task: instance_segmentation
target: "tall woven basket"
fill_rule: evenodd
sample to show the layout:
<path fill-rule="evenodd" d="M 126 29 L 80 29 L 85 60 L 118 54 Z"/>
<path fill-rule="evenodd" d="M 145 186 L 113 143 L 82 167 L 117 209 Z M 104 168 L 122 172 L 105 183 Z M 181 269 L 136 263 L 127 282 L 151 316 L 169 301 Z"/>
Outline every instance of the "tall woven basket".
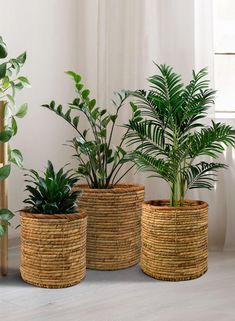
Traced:
<path fill-rule="evenodd" d="M 84 210 L 80 210 L 79 213 L 66 215 L 60 214 L 49 215 L 43 214 L 31 214 L 23 211 L 20 213 L 21 233 L 21 257 L 20 270 L 22 279 L 28 283 L 41 287 L 50 288 L 62 288 L 77 284 L 85 277 L 86 267 L 86 233 L 87 217 Z"/>
<path fill-rule="evenodd" d="M 166 205 L 170 202 L 161 201 L 153 201 L 145 202 L 143 206 L 142 225 L 141 240 L 142 244 L 141 255 L 141 267 L 143 272 L 157 279 L 173 281 L 188 280 L 200 277 L 207 271 L 208 262 L 208 203 L 201 201 L 186 201 L 184 207 L 171 207 Z"/>
<path fill-rule="evenodd" d="M 87 244 L 87 268 L 101 270 L 116 270 L 130 267 L 138 263 L 140 259 L 140 222 L 142 210 L 142 205 L 144 198 L 144 186 L 138 185 L 122 184 L 110 189 L 91 189 L 84 185 L 77 186 L 84 191 L 79 198 L 80 207 L 85 209 L 88 215 Z"/>

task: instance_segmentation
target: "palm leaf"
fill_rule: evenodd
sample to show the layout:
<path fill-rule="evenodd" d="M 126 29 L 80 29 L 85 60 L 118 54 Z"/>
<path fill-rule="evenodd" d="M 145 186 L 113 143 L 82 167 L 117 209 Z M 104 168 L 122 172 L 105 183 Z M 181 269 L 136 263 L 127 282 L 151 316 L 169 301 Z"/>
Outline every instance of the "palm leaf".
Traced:
<path fill-rule="evenodd" d="M 150 172 L 154 172 L 154 176 L 157 177 L 162 178 L 169 182 L 171 182 L 175 180 L 175 176 L 170 167 L 167 161 L 163 159 L 155 159 L 157 158 L 150 156 L 152 155 L 147 155 L 139 151 L 135 151 L 135 152 L 129 154 L 129 159 L 133 160 L 137 166 L 138 169 L 144 171 Z"/>
<path fill-rule="evenodd" d="M 203 129 L 199 132 L 197 132 L 190 136 L 188 143 L 189 149 L 189 154 L 191 158 L 194 158 L 201 155 L 207 155 L 212 157 L 217 158 L 219 154 L 225 150 L 224 146 L 230 145 L 235 146 L 235 130 L 229 125 L 218 123 L 212 122 L 212 126 Z"/>
<path fill-rule="evenodd" d="M 228 166 L 224 164 L 220 163 L 208 163 L 203 161 L 195 165 L 191 165 L 187 170 L 188 171 L 184 171 L 184 176 L 186 180 L 187 184 L 187 189 L 203 188 L 212 189 L 213 189 L 214 185 L 213 184 L 216 180 L 217 173 L 218 169 L 226 169 Z"/>

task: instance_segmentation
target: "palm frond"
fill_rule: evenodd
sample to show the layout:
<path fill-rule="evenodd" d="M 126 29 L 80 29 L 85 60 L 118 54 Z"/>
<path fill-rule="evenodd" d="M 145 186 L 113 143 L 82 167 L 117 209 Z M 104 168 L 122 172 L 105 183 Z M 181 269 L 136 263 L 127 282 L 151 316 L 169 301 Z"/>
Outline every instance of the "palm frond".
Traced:
<path fill-rule="evenodd" d="M 136 144 L 136 150 L 141 150 L 141 151 L 156 157 L 156 156 L 161 155 L 166 156 L 164 157 L 169 157 L 169 153 L 172 146 L 164 141 L 166 140 L 171 141 L 172 139 L 171 133 L 166 130 L 168 129 L 162 129 L 158 124 L 151 120 L 146 120 L 139 122 L 134 120 L 130 120 L 129 125 L 131 131 L 128 132 L 127 137 L 128 144 L 126 145 L 131 145 Z"/>
<path fill-rule="evenodd" d="M 181 76 L 176 74 L 170 66 L 164 65 L 158 65 L 156 64 L 161 74 L 152 76 L 148 79 L 151 84 L 151 88 L 155 95 L 155 101 L 157 94 L 158 99 L 165 108 L 166 116 L 167 116 L 165 122 L 167 125 L 170 121 L 171 125 L 179 122 L 179 120 L 181 117 L 181 107 L 183 102 L 182 95 L 184 90 L 183 88 L 183 84 L 181 80 Z M 151 92 L 150 96 L 153 100 L 153 95 Z"/>
<path fill-rule="evenodd" d="M 156 158 L 146 154 L 139 151 L 135 151 L 135 152 L 129 154 L 129 159 L 131 159 L 136 164 L 138 169 L 144 171 L 148 172 L 152 172 L 155 174 L 151 176 L 153 176 L 161 178 L 165 180 L 170 183 L 172 183 L 175 179 L 175 175 L 171 168 L 166 160 L 160 158 L 156 159 Z"/>
<path fill-rule="evenodd" d="M 191 134 L 188 144 L 189 144 L 189 153 L 190 157 L 194 158 L 201 155 L 207 155 L 217 159 L 218 155 L 225 150 L 224 146 L 230 145 L 235 146 L 235 130 L 229 125 L 224 124 L 220 123 L 216 123 L 212 120 L 212 126 L 203 129 L 199 132 L 195 132 L 192 136 Z"/>
<path fill-rule="evenodd" d="M 215 91 L 209 88 L 209 80 L 203 78 L 207 75 L 207 68 L 203 68 L 197 73 L 193 70 L 193 77 L 189 84 L 186 86 L 182 95 L 184 101 L 183 106 L 183 116 L 181 120 L 181 130 L 183 131 L 192 129 L 197 127 L 201 127 L 203 125 L 195 122 L 205 117 L 207 113 L 208 108 L 214 104 L 214 99 Z"/>
<path fill-rule="evenodd" d="M 181 76 L 173 72 L 173 68 L 169 66 L 165 65 L 160 65 L 156 64 L 157 68 L 159 69 L 160 73 L 159 75 L 154 75 L 152 76 L 148 79 L 151 84 L 151 86 L 156 93 L 170 103 L 175 102 L 182 93 L 183 91 L 183 85 L 181 80 Z M 174 104 L 171 107 L 175 108 Z"/>
<path fill-rule="evenodd" d="M 203 161 L 195 165 L 192 165 L 186 170 L 183 173 L 187 183 L 187 189 L 204 188 L 206 188 L 210 190 L 214 188 L 214 184 L 213 184 L 216 180 L 217 173 L 218 169 L 226 169 L 228 166 L 224 164 L 220 163 L 208 163 Z"/>

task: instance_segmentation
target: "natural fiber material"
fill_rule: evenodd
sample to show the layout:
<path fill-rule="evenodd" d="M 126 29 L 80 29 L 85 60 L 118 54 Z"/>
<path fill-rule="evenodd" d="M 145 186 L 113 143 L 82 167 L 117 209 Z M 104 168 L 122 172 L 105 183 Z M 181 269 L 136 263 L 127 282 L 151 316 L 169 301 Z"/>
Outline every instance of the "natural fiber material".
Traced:
<path fill-rule="evenodd" d="M 140 221 L 142 209 L 142 205 L 144 198 L 144 186 L 140 185 L 127 185 L 122 184 L 110 189 L 91 189 L 84 185 L 77 186 L 83 190 L 82 194 L 79 198 L 79 203 L 80 207 L 85 209 L 88 215 L 87 244 L 87 268 L 101 270 L 115 270 L 129 267 L 138 263 L 140 258 Z"/>
<path fill-rule="evenodd" d="M 181 207 L 171 207 L 166 205 L 170 203 L 166 201 L 150 201 L 144 203 L 143 208 L 141 239 L 142 244 L 141 253 L 141 267 L 143 272 L 157 279 L 175 281 L 194 279 L 202 275 L 207 271 L 208 259 L 208 204 L 201 201 L 185 201 L 185 206 Z"/>
<path fill-rule="evenodd" d="M 87 218 L 84 210 L 80 210 L 78 214 L 56 214 L 52 215 L 38 214 L 32 214 L 22 211 L 20 215 L 21 231 L 21 259 L 20 270 L 23 280 L 29 283 L 40 287 L 51 288 L 62 288 L 77 284 L 85 277 L 86 267 L 86 232 Z"/>

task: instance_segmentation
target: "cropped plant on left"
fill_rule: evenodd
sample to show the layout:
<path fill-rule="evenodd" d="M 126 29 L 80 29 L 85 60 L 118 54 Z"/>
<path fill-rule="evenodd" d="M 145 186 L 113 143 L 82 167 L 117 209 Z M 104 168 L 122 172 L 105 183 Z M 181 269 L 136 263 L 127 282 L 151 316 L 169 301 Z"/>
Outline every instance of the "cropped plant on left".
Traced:
<path fill-rule="evenodd" d="M 7 47 L 1 36 L 0 37 L 0 108 L 2 108 L 1 113 L 2 117 L 1 122 L 4 125 L 0 132 L 0 144 L 5 144 L 9 142 L 11 138 L 17 134 L 17 119 L 22 118 L 26 115 L 28 107 L 26 103 L 19 106 L 15 103 L 15 98 L 16 92 L 21 90 L 26 87 L 30 87 L 30 84 L 28 80 L 25 76 L 20 75 L 20 72 L 26 60 L 26 52 L 24 52 L 15 58 L 9 58 Z M 13 163 L 20 167 L 22 167 L 23 158 L 21 152 L 17 149 L 12 149 L 8 143 L 8 160 L 7 164 L 1 164 L 0 171 L 0 181 L 7 179 L 11 171 L 11 163 Z M 6 228 L 6 224 L 9 224 L 9 221 L 14 215 L 8 208 L 0 208 L 0 220 L 3 222 L 0 225 L 0 238 L 4 233 Z"/>

